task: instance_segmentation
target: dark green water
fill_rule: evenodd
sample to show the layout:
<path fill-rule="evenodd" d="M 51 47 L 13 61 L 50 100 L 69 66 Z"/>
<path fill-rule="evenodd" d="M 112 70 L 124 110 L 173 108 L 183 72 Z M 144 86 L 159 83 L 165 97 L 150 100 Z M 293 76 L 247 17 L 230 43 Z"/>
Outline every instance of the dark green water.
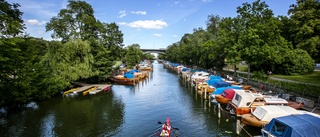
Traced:
<path fill-rule="evenodd" d="M 0 136 L 25 136 L 35 137 L 39 136 L 44 137 L 56 136 L 63 137 L 94 137 L 98 136 L 135 137 L 147 137 L 154 136 L 161 126 L 157 121 L 164 122 L 167 117 L 171 117 L 171 125 L 180 130 L 172 131 L 173 135 L 178 135 L 182 137 L 205 137 L 228 136 L 236 136 L 236 118 L 232 117 L 221 111 L 221 118 L 218 118 L 218 110 L 215 105 L 210 104 L 193 91 L 176 73 L 164 68 L 162 64 L 154 63 L 154 70 L 148 79 L 134 86 L 113 85 L 111 90 L 93 95 L 82 96 L 82 94 L 71 96 L 57 96 L 47 100 L 39 102 L 34 102 L 15 110 L 1 109 L 0 124 Z M 256 135 L 260 133 L 260 129 L 245 128 L 251 135 Z M 249 136 L 246 132 L 242 131 L 239 136 Z"/>

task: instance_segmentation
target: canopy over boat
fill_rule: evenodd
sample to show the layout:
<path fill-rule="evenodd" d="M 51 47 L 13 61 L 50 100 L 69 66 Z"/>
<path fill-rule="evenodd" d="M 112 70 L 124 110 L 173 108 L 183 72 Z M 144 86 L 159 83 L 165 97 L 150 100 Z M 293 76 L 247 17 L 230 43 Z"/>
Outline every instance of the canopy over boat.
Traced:
<path fill-rule="evenodd" d="M 301 136 L 308 137 L 315 137 L 320 136 L 320 118 L 307 114 L 303 114 L 299 115 L 293 115 L 275 118 L 271 120 L 271 122 L 261 131 L 266 131 L 276 136 L 287 137 L 303 137 Z"/>
<path fill-rule="evenodd" d="M 295 109 L 289 106 L 280 106 L 269 105 L 265 106 L 258 106 L 252 113 L 255 117 L 262 121 L 271 121 L 272 119 L 272 118 L 285 116 L 290 115 L 299 114 L 303 114 L 302 112 Z"/>

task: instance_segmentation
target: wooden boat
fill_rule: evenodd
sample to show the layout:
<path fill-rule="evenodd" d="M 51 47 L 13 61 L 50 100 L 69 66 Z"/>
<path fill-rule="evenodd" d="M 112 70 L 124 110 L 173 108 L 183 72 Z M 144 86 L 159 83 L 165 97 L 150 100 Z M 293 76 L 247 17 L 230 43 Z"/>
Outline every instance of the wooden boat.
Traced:
<path fill-rule="evenodd" d="M 251 126 L 258 127 L 260 128 L 268 124 L 271 120 L 273 118 L 290 115 L 303 114 L 303 112 L 301 111 L 299 111 L 289 106 L 278 106 L 270 105 L 268 106 L 258 106 L 254 111 L 249 114 L 245 114 L 241 115 L 241 122 L 246 125 Z"/>
<path fill-rule="evenodd" d="M 319 124 L 320 122 L 320 118 L 309 114 L 302 114 L 300 115 L 292 115 L 274 118 L 270 121 L 270 122 L 266 127 L 261 129 L 262 135 L 262 137 L 313 137 L 319 137 L 320 135 L 320 128 Z"/>
<path fill-rule="evenodd" d="M 240 116 L 244 114 L 247 114 L 253 111 L 257 106 L 274 105 L 278 105 L 287 106 L 288 104 L 288 103 L 285 99 L 271 96 L 263 96 L 263 95 L 258 93 L 242 92 L 236 92 L 236 93 L 233 98 L 232 101 L 230 101 L 226 109 L 230 111 L 231 114 L 236 114 L 234 115 Z"/>
<path fill-rule="evenodd" d="M 232 100 L 229 102 L 227 108 L 226 106 L 226 110 L 230 110 L 228 111 L 232 114 L 238 115 L 236 116 L 241 116 L 242 114 L 246 114 L 251 112 L 252 107 L 260 106 L 264 105 L 263 99 L 263 95 L 262 94 L 254 93 L 240 92 L 236 92 Z"/>
<path fill-rule="evenodd" d="M 126 78 L 124 79 L 117 79 L 113 77 L 110 77 L 109 80 L 115 83 L 122 85 L 133 85 L 137 82 L 133 79 Z"/>
<path fill-rule="evenodd" d="M 198 93 L 202 93 L 201 94 L 205 92 L 205 89 L 207 93 L 211 93 L 216 90 L 215 89 L 213 86 L 208 85 L 208 83 L 204 82 L 199 82 L 198 86 L 197 87 Z"/>

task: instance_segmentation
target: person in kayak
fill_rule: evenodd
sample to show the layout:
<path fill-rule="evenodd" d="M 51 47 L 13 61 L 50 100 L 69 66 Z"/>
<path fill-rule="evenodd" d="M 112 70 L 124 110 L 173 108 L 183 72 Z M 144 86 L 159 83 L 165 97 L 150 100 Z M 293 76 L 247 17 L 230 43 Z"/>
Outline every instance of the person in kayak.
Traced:
<path fill-rule="evenodd" d="M 171 126 L 166 124 L 168 123 L 166 121 L 165 124 L 162 126 L 163 130 L 171 130 Z"/>

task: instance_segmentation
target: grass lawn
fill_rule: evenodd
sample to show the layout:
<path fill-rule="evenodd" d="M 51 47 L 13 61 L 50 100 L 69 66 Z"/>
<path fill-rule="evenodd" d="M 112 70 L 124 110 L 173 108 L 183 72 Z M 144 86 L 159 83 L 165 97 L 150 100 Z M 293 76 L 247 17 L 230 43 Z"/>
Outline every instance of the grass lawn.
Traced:
<path fill-rule="evenodd" d="M 291 80 L 302 82 L 311 83 L 319 84 L 320 86 L 320 71 L 314 71 L 314 73 L 313 74 L 305 75 L 297 75 L 293 76 L 281 75 L 273 75 L 273 77 L 281 78 Z"/>
<path fill-rule="evenodd" d="M 113 68 L 117 68 L 116 67 L 121 65 L 122 63 L 122 61 L 115 61 L 115 66 L 114 64 Z"/>

